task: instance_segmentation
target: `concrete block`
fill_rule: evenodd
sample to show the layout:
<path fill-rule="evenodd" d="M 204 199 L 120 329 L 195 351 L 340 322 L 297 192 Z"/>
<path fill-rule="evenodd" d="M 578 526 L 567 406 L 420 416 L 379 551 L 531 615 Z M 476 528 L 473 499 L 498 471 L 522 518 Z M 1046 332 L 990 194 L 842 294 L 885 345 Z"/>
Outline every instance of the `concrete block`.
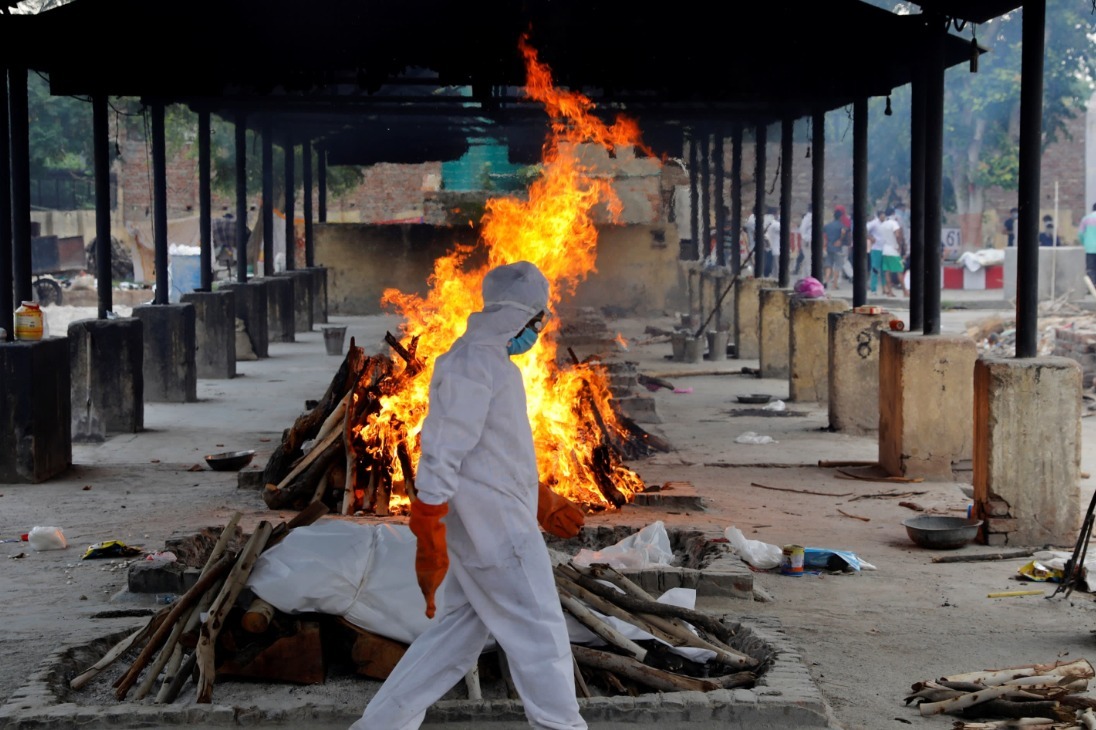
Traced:
<path fill-rule="evenodd" d="M 997 500 L 1008 504 L 1008 517 L 989 518 L 995 527 L 986 532 L 1007 533 L 1008 545 L 1037 546 L 1049 545 L 1069 546 L 1075 543 L 1084 512 L 1080 489 L 1082 388 L 1080 367 L 1072 359 L 1059 357 L 1007 359 L 986 356 L 976 362 L 974 372 L 974 437 L 973 470 L 974 501 L 981 514 Z M 1014 521 L 1013 529 L 1006 530 L 1009 518 Z"/>
<path fill-rule="evenodd" d="M 146 402 L 197 402 L 196 340 L 196 316 L 193 304 L 163 304 L 140 305 L 133 308 L 132 315 L 143 323 L 143 350 L 144 396 Z"/>
<path fill-rule="evenodd" d="M 808 299 L 792 295 L 789 300 L 789 399 L 795 402 L 826 402 L 829 397 L 829 317 L 833 314 L 848 310 L 850 305 L 846 300 L 838 298 Z"/>
<path fill-rule="evenodd" d="M 890 475 L 952 480 L 952 463 L 971 459 L 973 435 L 973 384 L 977 347 L 974 340 L 965 336 L 939 335 L 887 331 L 881 333 L 879 390 L 880 408 L 879 431 L 879 463 Z"/>
<path fill-rule="evenodd" d="M 110 434 L 140 432 L 143 428 L 144 402 L 144 334 L 141 320 L 131 317 L 115 319 L 89 319 L 74 321 L 68 327 L 69 354 L 71 377 L 71 432 L 73 441 L 103 441 Z"/>
<path fill-rule="evenodd" d="M 328 304 L 327 267 L 311 267 L 304 269 L 312 274 L 311 288 L 312 286 L 313 324 L 324 324 L 328 322 Z"/>
<path fill-rule="evenodd" d="M 1065 297 L 1072 301 L 1085 300 L 1089 293 L 1083 279 L 1086 270 L 1084 249 L 1080 246 L 1038 247 L 1038 295 L 1039 300 L 1054 299 Z M 1004 250 L 1005 254 L 1003 278 L 1003 293 L 1006 300 L 1014 299 L 1017 294 L 1018 247 L 1009 247 Z"/>
<path fill-rule="evenodd" d="M 251 352 L 257 358 L 268 358 L 269 346 L 269 337 L 267 317 L 268 279 L 254 279 L 244 283 L 233 282 L 222 285 L 221 289 L 231 291 L 235 298 L 236 319 L 243 322 Z M 245 348 L 237 346 L 236 351 L 238 360 L 246 352 Z"/>
<path fill-rule="evenodd" d="M 837 431 L 854 434 L 862 434 L 878 430 L 879 419 L 879 366 L 880 332 L 888 329 L 889 314 L 862 314 L 851 311 L 828 313 L 829 328 L 828 369 L 828 410 L 830 427 Z"/>
<path fill-rule="evenodd" d="M 193 586 L 200 574 L 200 570 L 188 567 L 178 562 L 169 562 L 138 560 L 128 565 L 127 580 L 127 589 L 133 593 L 165 593 L 182 594 Z"/>
<path fill-rule="evenodd" d="M 195 309 L 196 325 L 196 365 L 198 378 L 213 379 L 230 379 L 236 376 L 236 305 L 234 292 L 229 290 L 212 292 L 191 292 L 181 295 L 181 302 L 193 305 Z"/>
<path fill-rule="evenodd" d="M 291 278 L 294 283 L 293 294 L 294 332 L 311 332 L 313 325 L 313 274 L 306 270 L 297 270 L 282 272 L 279 276 Z"/>
<path fill-rule="evenodd" d="M 795 296 L 794 291 L 788 288 L 764 288 L 759 291 L 759 358 L 760 378 L 788 378 L 790 373 L 789 352 L 789 320 L 791 299 Z"/>
<path fill-rule="evenodd" d="M 268 336 L 270 342 L 295 342 L 295 280 L 290 277 L 276 275 L 264 278 L 267 283 L 267 318 Z"/>
<path fill-rule="evenodd" d="M 68 337 L 49 337 L 38 341 L 0 342 L 0 483 L 38 483 L 67 471 L 72 462 L 70 368 Z"/>
<path fill-rule="evenodd" d="M 762 288 L 771 288 L 777 286 L 777 280 L 772 278 L 759 278 L 745 277 L 738 280 L 734 291 L 735 303 L 734 338 L 736 359 L 758 359 L 760 354 L 760 299 L 759 294 Z"/>

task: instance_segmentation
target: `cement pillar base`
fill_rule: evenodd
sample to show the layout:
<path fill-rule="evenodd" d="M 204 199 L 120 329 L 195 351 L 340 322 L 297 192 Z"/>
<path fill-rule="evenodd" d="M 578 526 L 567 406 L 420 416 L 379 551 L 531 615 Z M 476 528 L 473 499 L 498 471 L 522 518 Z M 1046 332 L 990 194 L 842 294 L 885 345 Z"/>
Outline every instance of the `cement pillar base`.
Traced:
<path fill-rule="evenodd" d="M 68 470 L 72 462 L 69 342 L 66 337 L 51 337 L 39 341 L 0 342 L 0 483 L 37 483 L 47 480 Z"/>
<path fill-rule="evenodd" d="M 235 347 L 237 360 L 252 359 L 248 351 L 256 358 L 267 358 L 269 353 L 268 310 L 268 279 L 255 279 L 244 283 L 236 282 L 224 284 L 222 289 L 231 291 L 234 295 L 237 322 L 242 324 L 246 342 L 241 342 L 239 336 Z"/>
<path fill-rule="evenodd" d="M 280 276 L 291 278 L 294 282 L 293 297 L 294 328 L 296 332 L 311 332 L 313 327 L 313 275 L 306 270 L 285 271 Z"/>
<path fill-rule="evenodd" d="M 314 325 L 328 323 L 327 280 L 327 269 L 323 267 L 312 267 L 305 269 L 313 276 L 311 281 L 313 313 L 312 320 Z"/>
<path fill-rule="evenodd" d="M 790 303 L 795 291 L 788 288 L 761 288 L 759 292 L 759 363 L 760 377 L 781 379 L 789 377 L 789 319 Z"/>
<path fill-rule="evenodd" d="M 973 426 L 973 380 L 977 349 L 975 341 L 965 336 L 927 335 L 886 331 L 881 333 L 879 375 L 879 463 L 890 475 L 946 480 L 953 479 L 952 463 L 971 459 L 972 454 Z"/>
<path fill-rule="evenodd" d="M 144 334 L 141 320 L 132 317 L 116 319 L 89 319 L 72 322 L 68 328 L 69 351 L 71 378 L 71 432 L 73 441 L 102 442 L 108 435 L 120 433 L 137 433 L 143 429 L 144 389 L 143 359 L 144 355 Z"/>
<path fill-rule="evenodd" d="M 196 317 L 196 359 L 197 377 L 207 379 L 230 379 L 236 376 L 236 316 L 235 295 L 231 290 L 211 292 L 191 292 L 182 295 L 181 302 L 194 305 Z"/>
<path fill-rule="evenodd" d="M 849 303 L 842 299 L 808 299 L 792 295 L 789 300 L 789 399 L 794 402 L 826 402 L 829 397 L 829 316 L 849 309 Z"/>
<path fill-rule="evenodd" d="M 829 313 L 828 388 L 828 403 L 829 425 L 832 430 L 853 434 L 862 434 L 879 430 L 879 369 L 880 333 L 887 329 L 891 314 L 863 314 L 852 311 Z"/>
<path fill-rule="evenodd" d="M 734 291 L 735 305 L 734 339 L 736 359 L 758 359 L 760 354 L 759 330 L 760 326 L 760 304 L 759 293 L 761 289 L 776 287 L 777 279 L 744 277 L 738 280 Z"/>
<path fill-rule="evenodd" d="M 1084 512 L 1079 485 L 1082 436 L 1082 369 L 1076 361 L 1062 357 L 1042 357 L 1026 359 L 1005 359 L 986 356 L 976 361 L 974 371 L 974 439 L 973 472 L 975 515 L 985 521 L 980 534 L 983 542 L 997 546 L 1073 546 L 1076 541 Z"/>
<path fill-rule="evenodd" d="M 155 304 L 135 306 L 132 311 L 134 317 L 141 320 L 144 326 L 144 352 L 143 365 L 145 402 L 197 402 L 196 345 L 196 318 L 194 305 L 181 303 L 172 305 Z"/>
<path fill-rule="evenodd" d="M 270 342 L 295 342 L 295 336 L 295 282 L 293 278 L 277 275 L 264 278 L 267 283 L 267 317 L 268 337 Z"/>

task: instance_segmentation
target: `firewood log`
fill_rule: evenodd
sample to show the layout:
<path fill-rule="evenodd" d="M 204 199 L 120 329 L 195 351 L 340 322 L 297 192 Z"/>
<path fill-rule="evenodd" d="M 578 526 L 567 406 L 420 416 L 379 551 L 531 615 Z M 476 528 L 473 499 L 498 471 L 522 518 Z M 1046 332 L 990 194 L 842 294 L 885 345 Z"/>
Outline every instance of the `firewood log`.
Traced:
<path fill-rule="evenodd" d="M 563 608 L 577 620 L 606 642 L 628 653 L 640 662 L 643 662 L 647 655 L 647 650 L 622 635 L 614 628 L 597 617 L 579 601 L 561 588 L 556 587 Z"/>
<path fill-rule="evenodd" d="M 154 633 L 165 619 L 171 610 L 171 606 L 165 606 L 144 625 L 127 636 L 116 644 L 98 661 L 70 682 L 70 688 L 76 690 L 82 689 L 92 679 L 116 660 L 120 656 L 124 654 L 133 646 L 140 643 L 144 638 Z"/>
<path fill-rule="evenodd" d="M 262 494 L 264 502 L 272 509 L 301 508 L 310 503 L 316 491 L 316 483 L 343 451 L 344 443 L 339 437 L 339 432 L 335 431 L 304 458 L 295 470 L 279 485 L 267 485 Z"/>
<path fill-rule="evenodd" d="M 260 634 L 266 631 L 269 627 L 271 621 L 276 612 L 276 608 L 269 603 L 259 598 L 255 598 L 250 604 L 247 610 L 241 618 L 240 623 L 242 628 L 249 633 Z"/>
<path fill-rule="evenodd" d="M 660 692 L 695 691 L 705 692 L 719 689 L 719 684 L 710 680 L 684 676 L 647 666 L 632 658 L 606 652 L 573 643 L 572 648 L 573 655 L 580 665 L 601 669 L 605 669 Z"/>
<path fill-rule="evenodd" d="M 951 681 L 962 681 L 975 682 L 986 686 L 998 684 L 1018 677 L 1050 674 L 1090 679 L 1096 677 L 1096 671 L 1087 659 L 1078 659 L 1067 662 L 1057 662 L 1053 664 L 1033 664 L 1007 668 L 971 672 L 947 676 L 942 680 Z"/>

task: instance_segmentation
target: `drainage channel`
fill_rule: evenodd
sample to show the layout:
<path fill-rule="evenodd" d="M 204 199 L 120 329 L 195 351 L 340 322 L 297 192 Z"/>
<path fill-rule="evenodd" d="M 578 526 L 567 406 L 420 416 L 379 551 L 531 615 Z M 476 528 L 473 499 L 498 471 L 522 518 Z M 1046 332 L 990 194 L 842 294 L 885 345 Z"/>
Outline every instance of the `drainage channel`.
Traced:
<path fill-rule="evenodd" d="M 670 728 L 716 725 L 743 730 L 786 730 L 790 728 L 835 728 L 830 711 L 799 654 L 775 619 L 757 615 L 762 604 L 753 601 L 753 575 L 727 545 L 697 531 L 668 530 L 675 557 L 675 565 L 620 571 L 653 595 L 675 587 L 696 589 L 697 609 L 719 616 L 734 635 L 733 648 L 759 659 L 766 658 L 765 668 L 752 688 L 650 693 L 579 698 L 582 715 L 592 728 L 612 729 L 646 725 Z M 331 672 L 323 685 L 301 686 L 217 679 L 211 704 L 196 704 L 193 691 L 185 692 L 173 704 L 154 704 L 152 699 L 117 701 L 113 695 L 112 682 L 131 663 L 136 651 L 122 657 L 80 691 L 69 688 L 69 681 L 97 661 L 133 629 L 76 645 L 63 646 L 52 653 L 0 709 L 0 728 L 25 729 L 173 727 L 212 728 L 239 726 L 285 727 L 314 729 L 345 728 L 355 720 L 381 682 L 349 673 Z M 520 701 L 507 698 L 504 682 L 484 683 L 482 700 L 468 700 L 462 682 L 430 709 L 422 728 L 527 728 Z M 549 547 L 575 553 L 579 548 L 602 549 L 639 530 L 633 526 L 586 528 L 578 539 L 559 545 L 549 536 Z"/>

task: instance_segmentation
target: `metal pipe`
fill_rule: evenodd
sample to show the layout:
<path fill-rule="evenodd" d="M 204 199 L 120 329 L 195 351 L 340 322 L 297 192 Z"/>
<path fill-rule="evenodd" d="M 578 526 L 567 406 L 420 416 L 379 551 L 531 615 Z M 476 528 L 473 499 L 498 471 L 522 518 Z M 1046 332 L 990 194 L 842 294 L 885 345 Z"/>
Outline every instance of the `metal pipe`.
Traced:
<path fill-rule="evenodd" d="M 743 129 L 741 123 L 735 122 L 732 131 L 731 186 L 731 254 L 730 263 L 731 273 L 735 275 L 739 274 L 742 266 L 741 245 L 742 221 L 741 217 L 742 203 L 742 159 Z"/>
<path fill-rule="evenodd" d="M 165 121 L 165 104 L 161 101 L 153 101 L 151 105 L 152 146 L 153 168 L 153 227 L 156 286 L 154 304 L 169 304 L 168 250 L 167 215 L 166 152 Z"/>
<path fill-rule="evenodd" d="M 811 276 L 822 282 L 825 276 L 824 256 L 826 245 L 822 226 L 831 219 L 825 207 L 824 198 L 825 124 L 825 112 L 820 110 L 812 114 L 812 141 L 811 145 L 812 161 L 812 226 Z"/>
<path fill-rule="evenodd" d="M 1038 322 L 1038 280 L 1039 258 L 1038 236 L 1039 218 L 1039 193 L 1041 181 L 1040 160 L 1042 128 L 1043 66 L 1046 0 L 1033 0 L 1023 4 L 1022 37 L 1018 186 L 1017 277 L 1016 358 L 1028 358 L 1037 356 Z"/>
<path fill-rule="evenodd" d="M 273 244 L 273 161 L 272 130 L 270 120 L 265 120 L 262 125 L 261 135 L 262 139 L 262 230 L 263 236 L 264 276 L 269 277 L 275 273 Z"/>
<path fill-rule="evenodd" d="M 911 135 L 910 240 L 909 244 L 910 256 L 910 331 L 923 329 L 924 315 L 925 227 L 925 153 L 926 139 L 925 118 L 926 78 L 924 64 L 919 62 L 915 64 L 911 90 Z"/>
<path fill-rule="evenodd" d="M 778 284 L 781 288 L 789 286 L 790 274 L 789 268 L 790 256 L 791 209 L 792 187 L 792 163 L 794 118 L 784 118 L 781 123 L 781 159 L 780 164 L 781 178 L 779 223 L 780 227 L 779 238 Z"/>
<path fill-rule="evenodd" d="M 701 183 L 702 199 L 701 206 L 702 236 L 698 259 L 707 261 L 710 254 L 712 245 L 711 206 L 712 191 L 711 180 L 711 134 L 704 128 L 699 136 L 702 141 L 701 172 Z"/>
<path fill-rule="evenodd" d="M 236 239 L 237 281 L 241 283 L 248 281 L 247 226 L 248 213 L 247 204 L 247 181 L 246 118 L 243 112 L 238 112 L 235 119 L 236 199 Z"/>
<path fill-rule="evenodd" d="M 112 260 L 110 202 L 108 98 L 106 94 L 94 94 L 92 99 L 93 133 L 93 154 L 95 195 L 96 267 L 98 308 L 97 315 L 99 319 L 106 319 L 108 312 L 112 311 Z"/>
<path fill-rule="evenodd" d="M 689 191 L 690 238 L 692 247 L 692 261 L 700 258 L 699 253 L 700 249 L 699 240 L 700 233 L 698 223 L 699 192 L 698 188 L 699 182 L 697 140 L 697 136 L 691 129 L 687 134 L 686 141 L 688 145 Z"/>
<path fill-rule="evenodd" d="M 925 156 L 925 234 L 924 311 L 923 334 L 928 335 L 940 334 L 941 264 L 943 141 L 945 80 L 944 75 L 944 42 L 946 31 L 944 19 L 936 14 L 926 14 L 929 25 L 926 52 L 926 82 L 925 127 L 926 133 Z"/>
<path fill-rule="evenodd" d="M 766 173 L 767 131 L 766 124 L 758 124 L 755 128 L 755 190 L 753 252 L 755 277 L 759 275 L 764 276 L 768 273 L 764 269 L 765 254 L 763 217 L 764 213 Z"/>
<path fill-rule="evenodd" d="M 204 292 L 212 292 L 213 276 L 212 237 L 211 224 L 211 133 L 210 112 L 202 110 L 198 114 L 199 180 L 199 222 L 200 244 L 200 290 Z"/>
<path fill-rule="evenodd" d="M 853 302 L 853 307 L 867 304 L 868 264 L 868 255 L 866 239 L 866 221 L 869 209 L 867 188 L 868 180 L 868 104 L 866 96 L 854 100 L 853 123 L 853 197 L 852 212 Z"/>
<path fill-rule="evenodd" d="M 317 161 L 318 191 L 318 223 L 327 223 L 327 157 L 326 150 L 321 147 L 318 151 Z"/>
<path fill-rule="evenodd" d="M 11 193 L 12 211 L 13 280 L 16 302 L 33 300 L 31 246 L 32 231 L 30 209 L 29 115 L 27 68 L 23 66 L 10 69 L 9 76 Z"/>
<path fill-rule="evenodd" d="M 15 305 L 12 262 L 13 257 L 11 177 L 11 154 L 9 144 L 0 144 L 0 326 L 6 334 L 0 341 L 10 341 L 14 339 L 14 311 Z M 8 108 L 8 69 L 3 67 L 0 71 L 0 140 L 10 140 Z"/>
<path fill-rule="evenodd" d="M 295 214 L 295 146 L 291 132 L 287 132 L 287 141 L 284 148 L 284 180 L 285 194 L 284 198 L 285 226 L 285 266 L 287 271 L 292 271 L 296 269 L 296 241 L 294 220 Z"/>
<path fill-rule="evenodd" d="M 303 198 L 303 212 L 305 232 L 305 266 L 310 268 L 315 266 L 314 253 L 314 232 L 312 218 L 312 148 L 311 141 L 306 140 L 302 145 L 302 176 Z"/>

